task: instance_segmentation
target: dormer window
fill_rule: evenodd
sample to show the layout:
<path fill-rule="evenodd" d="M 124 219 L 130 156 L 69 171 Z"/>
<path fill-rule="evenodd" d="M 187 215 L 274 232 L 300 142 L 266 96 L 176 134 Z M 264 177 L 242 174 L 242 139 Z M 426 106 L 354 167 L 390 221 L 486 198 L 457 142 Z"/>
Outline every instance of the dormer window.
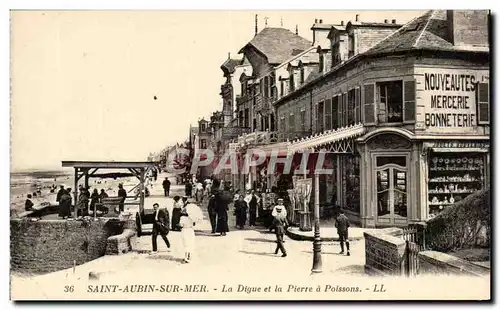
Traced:
<path fill-rule="evenodd" d="M 201 123 L 200 128 L 202 133 L 205 133 L 206 131 L 206 124 L 205 123 Z"/>
<path fill-rule="evenodd" d="M 305 80 L 305 76 L 304 67 L 301 67 L 300 70 L 300 82 L 301 86 L 303 84 Z"/>

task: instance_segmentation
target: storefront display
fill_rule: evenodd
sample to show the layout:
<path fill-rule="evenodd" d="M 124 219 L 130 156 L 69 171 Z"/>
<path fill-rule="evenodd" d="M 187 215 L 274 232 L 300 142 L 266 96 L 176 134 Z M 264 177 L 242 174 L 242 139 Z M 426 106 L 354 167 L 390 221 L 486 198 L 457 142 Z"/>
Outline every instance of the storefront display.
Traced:
<path fill-rule="evenodd" d="M 345 198 L 346 196 L 344 209 L 357 213 L 361 212 L 360 211 L 360 179 L 359 160 L 359 156 L 350 156 L 345 159 Z"/>
<path fill-rule="evenodd" d="M 434 153 L 430 155 L 428 186 L 429 215 L 432 217 L 448 206 L 452 205 L 485 186 L 485 155 L 480 153 Z"/>

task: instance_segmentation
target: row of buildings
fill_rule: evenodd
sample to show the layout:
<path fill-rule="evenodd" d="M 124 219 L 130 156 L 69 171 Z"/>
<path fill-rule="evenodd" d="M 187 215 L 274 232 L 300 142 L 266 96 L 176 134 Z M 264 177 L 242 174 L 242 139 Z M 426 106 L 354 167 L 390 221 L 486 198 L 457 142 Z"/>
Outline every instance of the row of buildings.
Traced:
<path fill-rule="evenodd" d="M 306 150 L 327 151 L 326 165 L 335 173 L 319 176 L 319 196 L 321 209 L 336 203 L 364 227 L 395 226 L 424 221 L 443 209 L 473 192 L 489 186 L 490 172 L 490 96 L 489 76 L 490 58 L 489 47 L 490 13 L 486 11 L 455 11 L 433 10 L 402 25 L 395 20 L 380 22 L 361 21 L 358 14 L 352 21 L 327 24 L 317 19 L 312 26 L 312 42 L 287 29 L 266 27 L 259 32 L 239 51 L 241 58 L 230 57 L 220 66 L 226 82 L 221 86 L 223 109 L 189 130 L 189 140 L 194 149 L 212 149 L 218 158 L 228 150 L 239 152 L 243 159 L 248 148 L 260 148 L 269 153 L 278 149 L 281 157 L 291 153 L 295 163 L 300 161 L 301 153 Z M 219 176 L 239 188 L 271 189 L 280 179 L 293 186 L 293 176 L 264 173 L 266 165 L 254 168 L 247 174 L 232 175 L 228 172 Z M 214 172 L 209 167 L 200 173 L 207 176 Z"/>

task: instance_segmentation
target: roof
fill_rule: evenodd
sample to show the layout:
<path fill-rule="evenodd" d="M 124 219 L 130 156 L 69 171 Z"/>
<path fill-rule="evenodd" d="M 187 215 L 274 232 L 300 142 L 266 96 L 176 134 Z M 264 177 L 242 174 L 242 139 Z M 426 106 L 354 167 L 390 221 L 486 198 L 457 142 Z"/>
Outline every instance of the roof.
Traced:
<path fill-rule="evenodd" d="M 243 60 L 239 59 L 228 59 L 221 65 L 221 69 L 226 73 L 232 74 L 235 70 L 235 67 L 241 64 Z"/>
<path fill-rule="evenodd" d="M 143 162 L 121 161 L 62 161 L 62 167 L 88 168 L 108 168 L 112 169 L 123 168 L 145 168 L 155 166 L 156 162 Z"/>
<path fill-rule="evenodd" d="M 332 25 L 332 26 L 327 36 L 328 39 L 332 39 L 333 33 L 335 31 L 341 32 L 345 32 L 346 31 L 346 27 L 341 25 Z"/>
<path fill-rule="evenodd" d="M 466 46 L 456 46 L 448 39 L 448 30 L 447 15 L 445 10 L 432 10 L 427 12 L 423 15 L 414 19 L 364 53 L 368 55 L 393 52 L 399 52 L 413 50 L 427 50 L 450 51 L 480 51 L 489 52 L 489 46 L 480 47 Z"/>
<path fill-rule="evenodd" d="M 287 29 L 281 28 L 273 28 L 269 27 L 264 29 L 260 32 L 238 52 L 242 54 L 244 50 L 250 46 L 255 48 L 267 58 L 268 63 L 273 64 L 280 64 L 282 63 L 295 54 L 297 54 L 311 47 L 312 42 L 294 33 Z"/>
<path fill-rule="evenodd" d="M 355 22 L 349 21 L 346 27 L 346 29 L 350 27 L 348 26 L 365 27 L 381 27 L 394 28 L 398 28 L 402 26 L 402 24 L 393 23 L 387 22 L 389 23 L 381 22 L 359 22 L 353 21 Z"/>
<path fill-rule="evenodd" d="M 334 25 L 330 24 L 316 23 L 311 27 L 311 30 L 320 29 L 329 30 Z"/>

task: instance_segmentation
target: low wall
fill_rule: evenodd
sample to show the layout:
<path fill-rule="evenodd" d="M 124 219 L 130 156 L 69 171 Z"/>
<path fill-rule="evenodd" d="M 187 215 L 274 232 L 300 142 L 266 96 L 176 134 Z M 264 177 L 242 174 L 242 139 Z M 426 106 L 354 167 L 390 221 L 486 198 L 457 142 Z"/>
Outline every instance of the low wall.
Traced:
<path fill-rule="evenodd" d="M 399 235 L 403 233 L 402 229 L 396 228 L 387 228 L 366 232 L 364 232 L 365 248 L 365 269 L 367 273 L 375 275 L 402 275 L 402 266 L 403 256 L 405 251 L 406 243 Z"/>
<path fill-rule="evenodd" d="M 434 273 L 443 274 L 461 275 L 474 276 L 490 275 L 490 269 L 486 267 L 474 264 L 457 257 L 445 253 L 434 251 L 423 251 L 418 254 L 419 264 L 419 274 L 430 274 Z"/>
<path fill-rule="evenodd" d="M 74 260 L 79 265 L 105 255 L 108 237 L 122 233 L 124 222 L 117 219 L 100 219 L 93 221 L 43 220 L 34 221 L 28 218 L 10 220 L 11 238 L 11 266 L 12 270 L 34 273 L 43 273 L 56 271 L 72 267 Z"/>

